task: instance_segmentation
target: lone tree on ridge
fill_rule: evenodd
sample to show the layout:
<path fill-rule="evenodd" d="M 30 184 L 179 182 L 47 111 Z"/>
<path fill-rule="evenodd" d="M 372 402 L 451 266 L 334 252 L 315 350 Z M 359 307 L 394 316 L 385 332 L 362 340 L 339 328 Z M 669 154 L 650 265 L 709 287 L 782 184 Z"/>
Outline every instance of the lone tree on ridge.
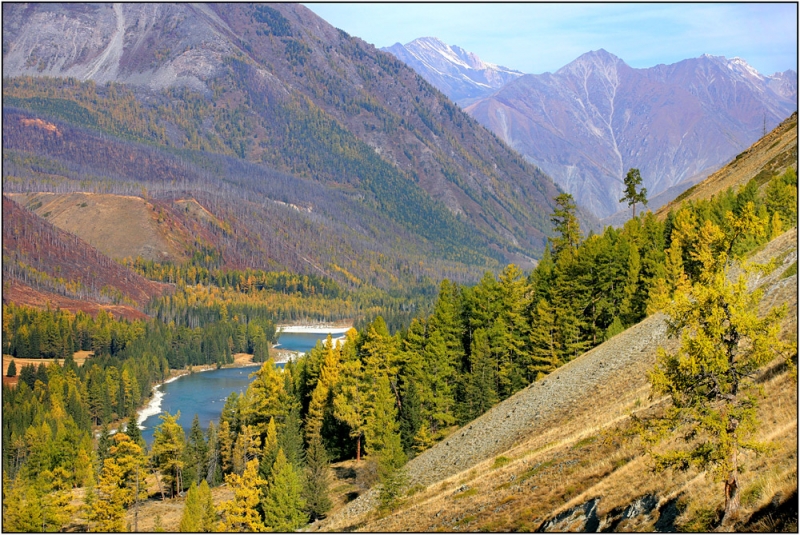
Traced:
<path fill-rule="evenodd" d="M 633 212 L 632 218 L 635 218 L 635 207 L 638 202 L 646 206 L 647 204 L 647 189 L 642 187 L 637 193 L 637 186 L 640 186 L 642 182 L 642 178 L 639 169 L 631 168 L 624 179 L 625 191 L 623 198 L 620 199 L 619 202 L 627 201 L 628 205 L 632 206 Z"/>

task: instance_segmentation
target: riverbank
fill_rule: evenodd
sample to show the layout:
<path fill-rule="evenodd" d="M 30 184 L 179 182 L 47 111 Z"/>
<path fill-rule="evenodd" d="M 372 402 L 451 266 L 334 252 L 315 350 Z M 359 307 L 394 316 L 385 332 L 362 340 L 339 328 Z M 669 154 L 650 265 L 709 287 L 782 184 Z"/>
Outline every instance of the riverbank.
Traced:
<path fill-rule="evenodd" d="M 276 326 L 276 332 L 279 333 L 304 334 L 344 334 L 354 327 L 351 325 L 347 325 L 340 324 L 336 325 L 290 325 Z"/>

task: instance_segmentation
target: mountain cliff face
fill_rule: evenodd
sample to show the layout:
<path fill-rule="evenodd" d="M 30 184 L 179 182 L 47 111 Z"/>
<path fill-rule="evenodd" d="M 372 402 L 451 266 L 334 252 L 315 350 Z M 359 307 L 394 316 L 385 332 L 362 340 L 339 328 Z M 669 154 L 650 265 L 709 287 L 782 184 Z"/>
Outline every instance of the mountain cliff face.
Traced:
<path fill-rule="evenodd" d="M 3 8 L 3 75 L 15 80 L 4 93 L 4 104 L 163 148 L 217 153 L 246 160 L 276 171 L 321 183 L 365 204 L 407 231 L 424 248 L 460 261 L 476 256 L 518 261 L 536 257 L 542 251 L 557 190 L 551 179 L 511 150 L 400 61 L 331 26 L 299 4 L 234 4 L 6 4 Z M 83 81 L 95 81 L 99 93 L 119 107 L 98 106 Z M 126 86 L 127 92 L 101 86 L 109 81 Z M 53 82 L 52 77 L 72 77 L 78 81 Z M 299 205 L 291 196 L 280 201 Z M 473 253 L 455 252 L 466 247 Z"/>
<path fill-rule="evenodd" d="M 666 202 L 722 165 L 796 110 L 796 74 L 792 71 L 768 77 L 758 73 L 743 60 L 708 55 L 670 65 L 661 65 L 648 69 L 633 69 L 619 58 L 603 50 L 585 54 L 555 73 L 524 76 L 508 84 L 493 94 L 467 107 L 466 111 L 548 173 L 583 205 L 600 218 L 607 217 L 622 209 L 622 180 L 629 168 L 639 168 L 650 198 L 671 189 L 670 196 L 659 201 Z"/>
<path fill-rule="evenodd" d="M 464 106 L 482 97 L 487 96 L 507 83 L 523 75 L 521 72 L 493 64 L 484 62 L 475 54 L 454 45 L 448 45 L 433 37 L 418 38 L 404 45 L 399 43 L 380 49 L 392 54 L 413 69 L 429 82 L 458 104 Z"/>

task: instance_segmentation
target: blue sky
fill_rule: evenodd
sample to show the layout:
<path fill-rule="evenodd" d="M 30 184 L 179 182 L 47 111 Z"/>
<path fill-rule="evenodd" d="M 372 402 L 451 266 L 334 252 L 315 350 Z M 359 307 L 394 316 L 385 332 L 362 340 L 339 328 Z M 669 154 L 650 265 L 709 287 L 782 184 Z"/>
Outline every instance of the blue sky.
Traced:
<path fill-rule="evenodd" d="M 728 57 L 741 57 L 763 74 L 797 68 L 797 3 L 587 3 L 583 4 L 543 3 L 318 3 L 305 5 L 331 24 L 380 48 L 399 42 L 404 44 L 418 37 L 432 36 L 475 53 L 485 61 L 529 73 L 553 72 L 587 51 L 603 48 L 621 58 L 632 67 L 644 68 L 663 63 L 668 64 L 707 53 Z"/>

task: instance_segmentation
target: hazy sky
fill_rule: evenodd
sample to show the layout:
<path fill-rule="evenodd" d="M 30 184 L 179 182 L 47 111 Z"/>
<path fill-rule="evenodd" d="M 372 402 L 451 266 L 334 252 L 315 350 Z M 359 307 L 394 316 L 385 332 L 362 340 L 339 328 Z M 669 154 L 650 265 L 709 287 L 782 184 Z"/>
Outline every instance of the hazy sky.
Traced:
<path fill-rule="evenodd" d="M 644 68 L 708 54 L 742 58 L 763 74 L 797 68 L 797 3 L 608 3 L 567 4 L 563 3 L 380 3 L 317 3 L 305 5 L 331 24 L 380 48 L 399 42 L 405 44 L 419 37 L 432 36 L 475 53 L 485 61 L 533 74 L 556 70 L 588 51 L 603 48 L 621 58 L 632 67 Z"/>

